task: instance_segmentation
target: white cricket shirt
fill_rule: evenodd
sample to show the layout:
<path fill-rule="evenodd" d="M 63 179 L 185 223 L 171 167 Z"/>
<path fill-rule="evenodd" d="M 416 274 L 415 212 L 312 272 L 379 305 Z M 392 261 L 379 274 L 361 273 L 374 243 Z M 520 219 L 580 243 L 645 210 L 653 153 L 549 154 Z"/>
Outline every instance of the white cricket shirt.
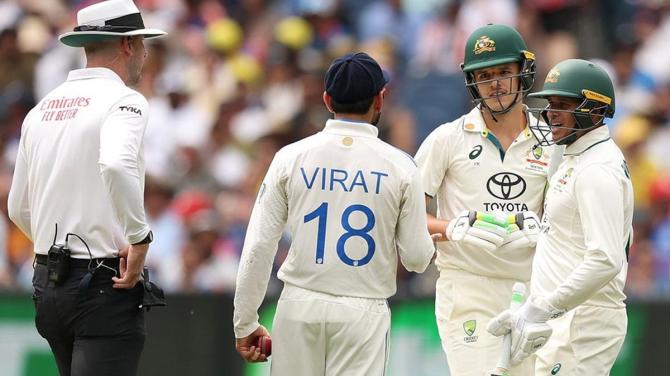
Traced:
<path fill-rule="evenodd" d="M 563 161 L 551 179 L 546 199 L 541 233 L 538 239 L 537 249 L 533 264 L 531 287 L 533 294 L 543 296 L 555 308 L 569 310 L 581 304 L 608 307 L 625 307 L 623 290 L 627 272 L 627 253 L 632 239 L 633 191 L 624 157 L 618 146 L 610 139 L 607 127 L 601 127 L 587 133 L 566 148 Z"/>
<path fill-rule="evenodd" d="M 94 258 L 116 256 L 119 250 L 146 237 L 149 231 L 143 206 L 144 170 L 142 143 L 148 115 L 147 101 L 141 94 L 127 87 L 117 74 L 107 68 L 90 68 L 71 71 L 66 81 L 47 95 L 29 112 L 24 121 L 8 205 L 10 218 L 33 241 L 36 254 L 46 254 L 54 241 L 55 223 L 59 224 L 57 243 L 64 244 L 67 233 L 75 233 L 86 241 Z M 74 258 L 90 258 L 86 248 L 76 237 L 70 236 L 68 244 Z"/>
<path fill-rule="evenodd" d="M 247 336 L 258 327 L 257 310 L 263 299 L 280 237 L 287 223 L 292 239 L 290 250 L 277 275 L 285 283 L 311 290 L 335 295 L 368 298 L 387 298 L 396 292 L 396 273 L 398 256 L 407 270 L 419 272 L 425 270 L 434 252 L 434 245 L 427 231 L 424 195 L 416 165 L 411 157 L 377 138 L 377 128 L 369 124 L 329 119 L 323 131 L 281 149 L 275 156 L 262 185 L 249 223 L 238 273 L 234 317 L 235 331 L 238 338 Z"/>
<path fill-rule="evenodd" d="M 448 221 L 454 218 L 463 210 L 474 210 L 487 212 L 500 211 L 510 214 L 529 210 L 541 215 L 543 198 L 554 147 L 534 147 L 537 142 L 527 125 L 504 153 L 499 142 L 487 128 L 479 109 L 475 108 L 455 121 L 438 126 L 424 141 L 417 152 L 416 159 L 421 173 L 423 186 L 427 195 L 437 199 L 437 218 Z M 529 280 L 534 248 L 490 252 L 462 242 L 445 241 L 437 243 L 438 253 L 436 264 L 440 269 L 446 268 L 459 269 L 487 277 L 508 278 L 525 281 Z M 531 114 L 527 114 L 529 122 L 537 122 Z"/>

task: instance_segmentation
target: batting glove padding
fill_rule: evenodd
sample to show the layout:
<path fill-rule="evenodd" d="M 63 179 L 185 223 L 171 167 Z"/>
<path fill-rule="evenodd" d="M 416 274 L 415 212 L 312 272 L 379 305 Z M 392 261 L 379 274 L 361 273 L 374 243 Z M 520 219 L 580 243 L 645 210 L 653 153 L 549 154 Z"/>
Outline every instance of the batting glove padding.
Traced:
<path fill-rule="evenodd" d="M 450 241 L 461 241 L 492 252 L 502 245 L 507 232 L 507 220 L 505 216 L 475 211 L 463 211 L 454 219 L 449 222 L 446 231 L 446 235 Z"/>
<path fill-rule="evenodd" d="M 510 224 L 503 243 L 500 249 L 503 251 L 535 247 L 540 230 L 540 220 L 534 212 L 530 211 L 525 211 L 510 216 Z"/>
<path fill-rule="evenodd" d="M 549 319 L 558 317 L 564 313 L 564 311 L 542 308 L 548 304 L 537 304 L 530 298 L 523 306 L 516 311 L 506 310 L 501 313 L 492 319 L 487 326 L 487 331 L 495 336 L 501 336 L 511 332 L 512 339 L 510 364 L 514 366 L 520 363 L 526 358 L 545 345 L 552 333 L 552 328 L 546 323 Z"/>

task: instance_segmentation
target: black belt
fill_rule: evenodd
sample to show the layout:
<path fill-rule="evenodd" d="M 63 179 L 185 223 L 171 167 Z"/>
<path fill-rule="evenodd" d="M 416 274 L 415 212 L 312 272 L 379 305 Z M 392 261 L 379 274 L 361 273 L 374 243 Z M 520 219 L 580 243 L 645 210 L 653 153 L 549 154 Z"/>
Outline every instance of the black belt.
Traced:
<path fill-rule="evenodd" d="M 92 268 L 96 268 L 99 264 L 103 264 L 114 269 L 118 270 L 119 266 L 119 258 L 98 258 L 90 259 L 84 259 L 70 258 L 70 268 L 89 268 L 89 263 Z M 37 264 L 43 265 L 47 265 L 48 256 L 41 254 L 37 254 L 35 258 Z"/>

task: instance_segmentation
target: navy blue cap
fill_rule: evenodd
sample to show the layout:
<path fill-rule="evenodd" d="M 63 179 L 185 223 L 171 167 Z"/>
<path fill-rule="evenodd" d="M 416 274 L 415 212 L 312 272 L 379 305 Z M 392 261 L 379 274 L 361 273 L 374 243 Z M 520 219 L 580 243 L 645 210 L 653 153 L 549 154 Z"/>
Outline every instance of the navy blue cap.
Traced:
<path fill-rule="evenodd" d="M 331 64 L 325 76 L 325 90 L 334 100 L 340 103 L 353 103 L 376 96 L 384 87 L 388 83 L 389 79 L 388 73 L 382 70 L 378 63 L 366 53 L 359 52 L 354 54 L 348 54 L 334 60 Z"/>

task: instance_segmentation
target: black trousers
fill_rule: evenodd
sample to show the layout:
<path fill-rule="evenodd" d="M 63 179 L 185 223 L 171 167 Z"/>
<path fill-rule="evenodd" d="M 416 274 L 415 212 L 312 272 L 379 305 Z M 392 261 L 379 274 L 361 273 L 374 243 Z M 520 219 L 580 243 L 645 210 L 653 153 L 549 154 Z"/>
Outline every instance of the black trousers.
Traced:
<path fill-rule="evenodd" d="M 36 263 L 33 278 L 34 293 L 33 297 L 36 309 L 36 327 L 40 335 L 47 340 L 56 359 L 60 376 L 136 376 L 145 337 L 144 312 L 140 307 L 143 292 L 140 282 L 131 290 L 112 289 L 114 272 L 103 268 L 97 269 L 88 287 L 80 289 L 80 281 L 88 272 L 85 266 L 73 266 L 66 281 L 57 286 L 48 279 L 47 266 Z"/>

